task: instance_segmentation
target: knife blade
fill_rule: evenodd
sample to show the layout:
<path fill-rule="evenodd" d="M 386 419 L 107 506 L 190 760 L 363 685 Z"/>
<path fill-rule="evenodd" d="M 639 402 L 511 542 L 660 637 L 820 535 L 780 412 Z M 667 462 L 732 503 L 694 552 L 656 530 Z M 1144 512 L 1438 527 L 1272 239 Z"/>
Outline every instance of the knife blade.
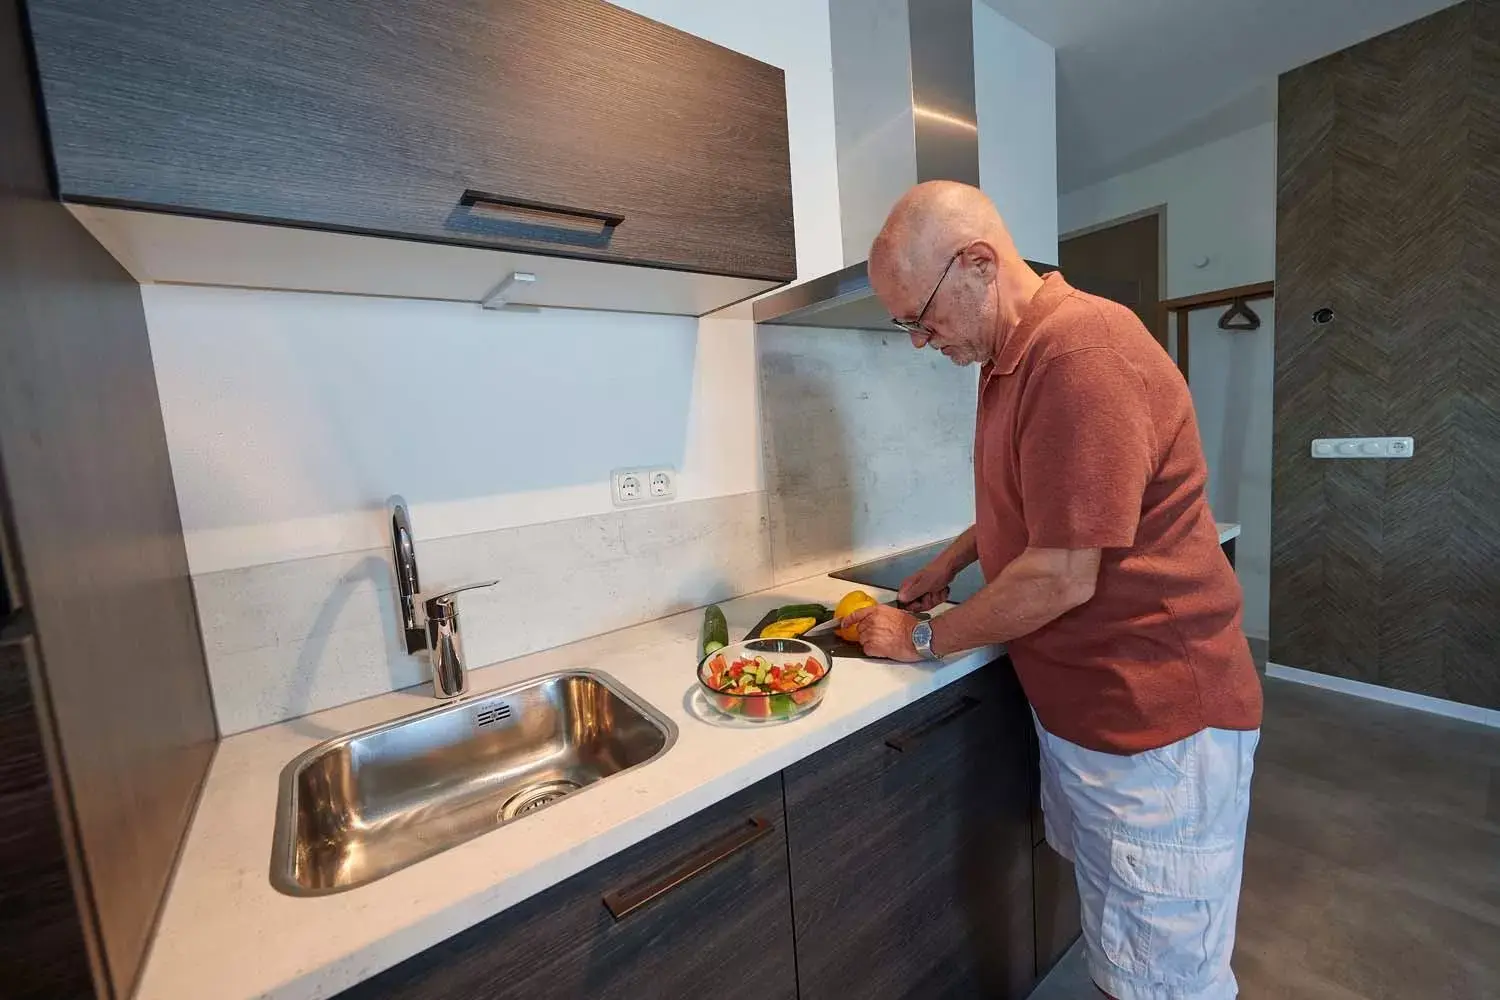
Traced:
<path fill-rule="evenodd" d="M 814 626 L 799 636 L 803 638 L 824 634 L 839 626 L 840 619 L 836 617 Z M 884 603 L 899 610 L 906 610 L 906 605 L 897 598 Z M 929 620 L 931 616 L 927 612 L 915 613 L 920 620 Z"/>

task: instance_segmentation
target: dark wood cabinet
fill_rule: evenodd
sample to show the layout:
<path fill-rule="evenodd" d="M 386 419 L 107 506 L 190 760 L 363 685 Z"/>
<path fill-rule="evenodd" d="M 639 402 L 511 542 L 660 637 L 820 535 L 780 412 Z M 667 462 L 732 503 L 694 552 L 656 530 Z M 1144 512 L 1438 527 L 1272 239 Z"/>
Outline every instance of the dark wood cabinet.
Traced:
<path fill-rule="evenodd" d="M 1001 660 L 786 770 L 786 805 L 801 998 L 1020 997 L 1028 994 L 1035 977 L 1029 800 L 1031 783 L 1024 735 L 1029 724 L 1025 701 L 1008 660 Z"/>
<path fill-rule="evenodd" d="M 66 200 L 726 275 L 782 282 L 796 277 L 783 71 L 599 0 L 325 0 L 32 0 L 29 10 L 60 195 Z"/>
<path fill-rule="evenodd" d="M 67 862 L 67 853 L 46 760 L 46 743 L 32 695 L 33 646 L 29 638 L 0 639 L 0 816 L 5 817 L 0 824 L 0 975 L 5 985 L 0 991 L 9 1000 L 83 1000 L 94 995 L 83 929 L 83 916 L 75 898 Z"/>
<path fill-rule="evenodd" d="M 781 777 L 776 775 L 341 994 L 342 1000 L 549 1000 L 637 1000 L 644 997 L 713 997 L 717 1000 L 795 1000 L 797 993 Z"/>

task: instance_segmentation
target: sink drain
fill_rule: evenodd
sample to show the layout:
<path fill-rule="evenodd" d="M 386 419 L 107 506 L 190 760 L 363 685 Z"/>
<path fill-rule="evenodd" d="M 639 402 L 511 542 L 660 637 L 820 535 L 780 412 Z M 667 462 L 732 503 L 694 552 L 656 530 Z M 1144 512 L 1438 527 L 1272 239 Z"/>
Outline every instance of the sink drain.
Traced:
<path fill-rule="evenodd" d="M 564 779 L 560 779 L 531 786 L 519 792 L 506 801 L 499 813 L 499 819 L 503 822 L 536 810 L 561 798 L 581 787 L 578 783 Z"/>

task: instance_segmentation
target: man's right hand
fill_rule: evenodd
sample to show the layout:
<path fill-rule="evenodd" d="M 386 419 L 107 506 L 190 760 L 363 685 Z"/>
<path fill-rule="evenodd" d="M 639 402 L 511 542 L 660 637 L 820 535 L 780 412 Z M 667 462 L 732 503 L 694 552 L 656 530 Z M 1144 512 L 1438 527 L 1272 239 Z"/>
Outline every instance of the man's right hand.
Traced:
<path fill-rule="evenodd" d="M 899 589 L 898 598 L 903 608 L 912 612 L 923 612 L 947 601 L 949 596 L 949 586 L 956 574 L 945 565 L 947 560 L 940 556 L 923 568 L 903 581 Z"/>

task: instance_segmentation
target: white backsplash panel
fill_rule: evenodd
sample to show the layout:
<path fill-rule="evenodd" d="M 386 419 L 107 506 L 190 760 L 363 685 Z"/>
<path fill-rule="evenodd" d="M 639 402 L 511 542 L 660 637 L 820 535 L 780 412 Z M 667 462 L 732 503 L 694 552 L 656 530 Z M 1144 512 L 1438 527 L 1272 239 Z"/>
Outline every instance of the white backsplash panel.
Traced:
<path fill-rule="evenodd" d="M 497 577 L 498 586 L 459 598 L 467 660 L 475 667 L 561 645 L 772 585 L 769 532 L 765 494 L 756 492 L 419 541 L 417 550 L 423 587 L 427 591 Z M 409 656 L 398 638 L 392 572 L 386 548 L 205 573 L 194 577 L 219 727 L 227 735 L 428 681 L 426 655 Z"/>
<path fill-rule="evenodd" d="M 780 584 L 958 533 L 972 524 L 974 511 L 972 451 L 977 385 L 976 368 L 958 368 L 936 351 L 912 349 L 909 339 L 898 333 L 763 326 L 757 330 L 761 422 L 775 579 Z"/>

